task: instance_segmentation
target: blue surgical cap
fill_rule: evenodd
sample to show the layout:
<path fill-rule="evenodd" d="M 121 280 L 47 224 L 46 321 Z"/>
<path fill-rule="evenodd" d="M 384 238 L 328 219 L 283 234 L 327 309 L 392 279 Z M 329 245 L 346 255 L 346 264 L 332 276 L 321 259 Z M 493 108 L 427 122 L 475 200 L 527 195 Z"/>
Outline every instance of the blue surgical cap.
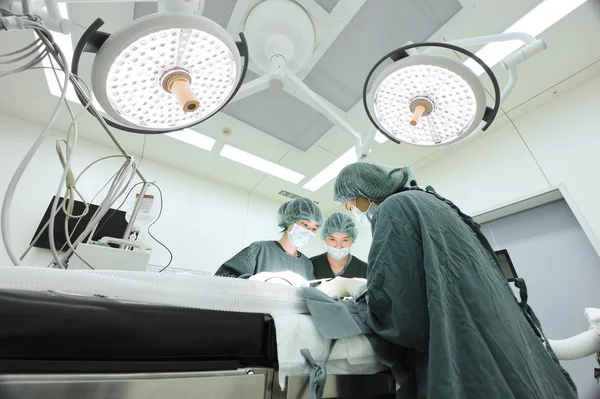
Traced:
<path fill-rule="evenodd" d="M 335 233 L 341 233 L 345 234 L 350 237 L 354 241 L 356 241 L 358 234 L 358 230 L 351 216 L 347 214 L 338 212 L 334 213 L 328 217 L 321 229 L 321 237 L 324 241 L 328 235 Z"/>
<path fill-rule="evenodd" d="M 282 205 L 278 211 L 278 226 L 283 229 L 287 229 L 291 225 L 299 221 L 305 220 L 314 221 L 321 226 L 324 218 L 321 211 L 315 202 L 308 198 L 297 198 Z"/>
<path fill-rule="evenodd" d="M 338 203 L 343 203 L 361 196 L 373 201 L 382 201 L 391 195 L 399 191 L 403 188 L 410 188 L 413 184 L 416 185 L 414 174 L 412 167 L 388 167 L 362 162 L 352 164 L 347 166 L 340 172 L 335 181 L 333 197 L 334 201 Z"/>

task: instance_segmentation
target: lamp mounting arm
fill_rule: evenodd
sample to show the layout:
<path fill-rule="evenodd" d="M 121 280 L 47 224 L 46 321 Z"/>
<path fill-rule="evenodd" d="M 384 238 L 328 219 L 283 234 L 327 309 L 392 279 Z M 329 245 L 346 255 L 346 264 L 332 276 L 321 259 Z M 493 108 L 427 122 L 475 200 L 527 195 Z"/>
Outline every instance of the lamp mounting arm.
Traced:
<path fill-rule="evenodd" d="M 158 0 L 158 12 L 180 12 L 190 14 L 196 14 L 201 15 L 204 9 L 205 4 L 205 0 Z"/>

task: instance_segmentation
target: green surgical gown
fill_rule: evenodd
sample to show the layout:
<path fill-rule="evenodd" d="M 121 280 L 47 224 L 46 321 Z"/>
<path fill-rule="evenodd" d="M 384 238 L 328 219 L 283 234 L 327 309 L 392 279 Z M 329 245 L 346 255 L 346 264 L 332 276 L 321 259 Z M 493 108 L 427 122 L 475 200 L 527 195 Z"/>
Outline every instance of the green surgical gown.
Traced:
<path fill-rule="evenodd" d="M 296 273 L 308 280 L 314 280 L 314 274 L 312 264 L 308 257 L 300 253 L 298 258 L 287 254 L 280 244 L 275 241 L 259 241 L 251 244 L 222 265 L 214 275 L 220 276 L 237 277 L 245 275 L 254 275 L 261 272 L 274 272 L 291 271 Z"/>
<path fill-rule="evenodd" d="M 574 386 L 552 353 L 547 350 L 529 324 L 498 267 L 491 249 L 476 224 L 450 202 L 432 193 L 411 189 L 394 195 L 383 202 L 372 220 L 373 240 L 368 259 L 368 293 L 357 301 L 362 320 L 379 336 L 372 343 L 377 355 L 383 363 L 391 367 L 398 384 L 397 398 L 460 399 L 564 399 L 577 397 Z"/>
<path fill-rule="evenodd" d="M 347 265 L 345 267 L 337 276 L 341 276 L 349 278 L 366 278 L 367 263 L 352 255 L 350 255 Z M 319 279 L 332 278 L 336 277 L 332 270 L 327 257 L 327 253 L 324 253 L 311 258 L 310 257 L 314 270 L 315 279 Z"/>

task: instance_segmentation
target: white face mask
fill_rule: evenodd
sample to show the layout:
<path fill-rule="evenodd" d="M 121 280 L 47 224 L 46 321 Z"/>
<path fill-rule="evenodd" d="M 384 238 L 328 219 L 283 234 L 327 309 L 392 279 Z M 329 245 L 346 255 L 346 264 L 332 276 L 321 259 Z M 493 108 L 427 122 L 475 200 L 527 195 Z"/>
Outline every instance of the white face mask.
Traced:
<path fill-rule="evenodd" d="M 351 210 L 359 224 L 367 225 L 371 224 L 370 223 L 367 217 L 366 212 L 363 212 L 355 206 L 353 206 Z"/>
<path fill-rule="evenodd" d="M 292 228 L 288 233 L 288 238 L 291 244 L 296 248 L 300 248 L 308 244 L 313 236 L 315 236 L 315 233 L 295 223 Z"/>
<path fill-rule="evenodd" d="M 351 209 L 358 223 L 365 225 L 370 225 L 374 214 L 379 206 L 373 202 L 369 200 L 370 204 L 366 212 L 363 212 L 354 205 Z M 355 203 L 356 205 L 356 200 Z"/>
<path fill-rule="evenodd" d="M 342 248 L 337 248 L 326 245 L 326 250 L 327 252 L 333 259 L 337 260 L 341 260 L 345 258 L 350 254 L 351 248 L 352 247 Z"/>

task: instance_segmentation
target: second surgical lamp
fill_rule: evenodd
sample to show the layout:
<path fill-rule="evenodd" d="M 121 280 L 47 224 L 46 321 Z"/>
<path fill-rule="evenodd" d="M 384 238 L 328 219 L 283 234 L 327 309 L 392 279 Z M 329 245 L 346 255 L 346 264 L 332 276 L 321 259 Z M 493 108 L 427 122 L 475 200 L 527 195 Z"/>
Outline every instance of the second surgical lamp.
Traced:
<path fill-rule="evenodd" d="M 485 131 L 496 117 L 502 103 L 515 86 L 517 78 L 516 66 L 545 49 L 545 43 L 526 34 L 518 33 L 509 33 L 442 43 L 410 43 L 387 54 L 376 63 L 368 75 L 363 88 L 363 101 L 367 115 L 374 126 L 394 143 L 404 142 L 420 146 L 440 146 L 452 144 L 478 131 Z M 502 65 L 509 75 L 508 83 L 502 92 L 494 74 L 488 65 L 474 54 L 462 47 L 479 45 L 508 40 L 520 40 L 526 45 L 505 58 Z M 428 46 L 430 50 L 443 48 L 465 55 L 483 69 L 491 81 L 494 92 L 494 103 L 492 107 L 487 106 L 486 92 L 480 78 L 466 65 L 460 59 L 418 51 Z M 372 82 L 372 77 L 377 69 L 387 60 L 394 62 L 381 71 Z"/>

